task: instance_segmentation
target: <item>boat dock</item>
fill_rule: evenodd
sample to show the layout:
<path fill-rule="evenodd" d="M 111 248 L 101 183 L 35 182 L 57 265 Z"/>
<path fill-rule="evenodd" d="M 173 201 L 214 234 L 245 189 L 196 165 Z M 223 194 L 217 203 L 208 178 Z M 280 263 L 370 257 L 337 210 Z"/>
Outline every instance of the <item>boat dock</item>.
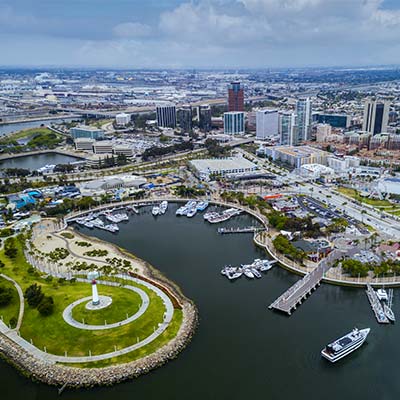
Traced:
<path fill-rule="evenodd" d="M 253 226 L 248 226 L 250 227 L 237 228 L 231 227 L 233 228 L 218 228 L 218 230 L 217 230 L 219 234 L 226 234 L 245 233 L 253 233 L 258 232 L 263 230 L 265 229 Z"/>
<path fill-rule="evenodd" d="M 323 278 L 325 273 L 330 267 L 327 263 L 321 262 L 314 270 L 310 272 L 292 286 L 272 303 L 269 307 L 269 309 L 275 309 L 287 313 L 289 316 L 308 296 L 311 295 L 312 291 L 317 289 Z"/>
<path fill-rule="evenodd" d="M 388 290 L 388 307 L 391 308 L 392 308 L 393 304 L 393 297 L 394 291 L 392 288 Z"/>
<path fill-rule="evenodd" d="M 390 322 L 386 315 L 385 314 L 382 305 L 377 296 L 375 291 L 370 284 L 367 284 L 367 288 L 366 293 L 371 306 L 376 318 L 378 323 L 387 324 Z"/>

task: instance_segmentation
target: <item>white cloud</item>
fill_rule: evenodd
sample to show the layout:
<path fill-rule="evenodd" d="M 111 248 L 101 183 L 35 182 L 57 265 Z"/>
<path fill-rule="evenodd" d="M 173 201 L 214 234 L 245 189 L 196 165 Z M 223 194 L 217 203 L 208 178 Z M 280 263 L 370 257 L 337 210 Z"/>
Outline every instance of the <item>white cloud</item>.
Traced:
<path fill-rule="evenodd" d="M 113 32 L 115 36 L 123 38 L 139 38 L 148 37 L 152 31 L 150 26 L 148 25 L 136 22 L 127 22 L 125 23 L 121 23 L 117 25 L 113 28 Z"/>

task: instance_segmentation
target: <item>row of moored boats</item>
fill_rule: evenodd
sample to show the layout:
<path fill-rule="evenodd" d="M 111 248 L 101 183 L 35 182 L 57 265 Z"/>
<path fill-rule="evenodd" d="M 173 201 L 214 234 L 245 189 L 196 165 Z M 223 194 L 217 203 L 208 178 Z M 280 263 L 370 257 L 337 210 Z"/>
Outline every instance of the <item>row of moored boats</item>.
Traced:
<path fill-rule="evenodd" d="M 234 216 L 241 214 L 242 212 L 241 210 L 234 208 L 230 208 L 221 212 L 209 212 L 205 214 L 204 215 L 204 219 L 210 223 L 219 223 L 228 220 Z"/>
<path fill-rule="evenodd" d="M 153 216 L 164 215 L 168 208 L 168 202 L 164 200 L 159 204 L 153 206 L 152 211 Z"/>
<path fill-rule="evenodd" d="M 266 260 L 256 259 L 250 264 L 243 264 L 239 267 L 237 266 L 227 265 L 221 270 L 221 274 L 225 276 L 230 280 L 235 280 L 243 276 L 243 275 L 250 279 L 258 278 L 258 279 L 262 277 L 261 272 L 265 272 L 271 269 L 273 265 L 276 261 L 274 260 Z"/>
<path fill-rule="evenodd" d="M 189 201 L 184 205 L 180 207 L 176 210 L 176 215 L 179 216 L 186 216 L 190 218 L 196 215 L 198 213 L 196 212 L 201 212 L 205 210 L 209 205 L 210 204 L 206 201 L 201 201 L 197 202 L 197 201 L 193 200 Z"/>
<path fill-rule="evenodd" d="M 76 223 L 90 229 L 95 228 L 105 230 L 111 232 L 118 232 L 119 230 L 118 223 L 129 220 L 129 215 L 121 211 L 115 214 L 112 213 L 116 210 L 114 209 L 108 209 L 95 213 L 91 213 L 83 217 L 75 219 Z M 110 222 L 112 223 L 107 224 L 99 217 L 104 217 L 106 221 Z"/>
<path fill-rule="evenodd" d="M 367 288 L 366 292 L 368 299 L 375 314 L 376 318 L 378 322 L 383 324 L 391 322 L 395 322 L 395 316 L 390 306 L 389 301 L 389 297 L 387 293 L 383 288 L 376 291 L 373 289 L 371 285 L 367 285 Z"/>

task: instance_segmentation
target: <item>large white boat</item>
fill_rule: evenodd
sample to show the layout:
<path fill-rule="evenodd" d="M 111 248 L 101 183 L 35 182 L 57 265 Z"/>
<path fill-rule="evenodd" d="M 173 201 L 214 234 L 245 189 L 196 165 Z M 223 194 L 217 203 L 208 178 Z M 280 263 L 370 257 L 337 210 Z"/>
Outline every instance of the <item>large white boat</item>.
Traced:
<path fill-rule="evenodd" d="M 159 207 L 159 213 L 161 214 L 165 214 L 166 211 L 168 207 L 168 202 L 166 201 L 162 201 Z"/>
<path fill-rule="evenodd" d="M 245 275 L 247 277 L 251 279 L 255 278 L 254 277 L 254 275 L 252 271 L 248 268 L 243 268 L 243 272 Z"/>
<path fill-rule="evenodd" d="M 383 289 L 378 289 L 376 292 L 376 294 L 379 300 L 382 301 L 388 301 L 388 296 L 387 292 Z"/>
<path fill-rule="evenodd" d="M 186 216 L 190 218 L 194 216 L 197 212 L 197 208 L 193 207 L 192 207 L 187 211 Z"/>
<path fill-rule="evenodd" d="M 347 334 L 333 342 L 329 344 L 321 351 L 321 355 L 328 360 L 333 363 L 343 358 L 351 353 L 360 347 L 365 341 L 370 331 L 370 328 L 359 330 L 356 327 L 353 331 Z"/>
<path fill-rule="evenodd" d="M 383 307 L 384 312 L 386 316 L 391 322 L 395 322 L 395 316 L 392 309 L 386 304 L 384 304 Z"/>
<path fill-rule="evenodd" d="M 199 211 L 203 211 L 208 207 L 209 203 L 208 201 L 200 201 L 197 205 L 197 210 Z"/>

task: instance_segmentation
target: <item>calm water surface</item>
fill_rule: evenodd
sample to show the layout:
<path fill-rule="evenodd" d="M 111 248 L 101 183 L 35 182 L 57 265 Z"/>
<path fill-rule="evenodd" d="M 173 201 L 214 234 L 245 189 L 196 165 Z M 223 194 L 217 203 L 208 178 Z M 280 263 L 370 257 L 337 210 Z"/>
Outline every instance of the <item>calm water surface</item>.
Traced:
<path fill-rule="evenodd" d="M 34 128 L 39 127 L 43 124 L 44 125 L 49 125 L 52 123 L 57 123 L 68 122 L 79 119 L 78 117 L 76 118 L 55 119 L 35 121 L 15 123 L 9 124 L 0 125 L 0 136 L 11 133 L 17 132 L 24 129 Z"/>
<path fill-rule="evenodd" d="M 58 164 L 66 164 L 77 161 L 81 159 L 75 157 L 54 153 L 45 153 L 36 155 L 26 156 L 0 161 L 0 169 L 15 168 L 20 168 L 32 170 L 35 170 L 49 164 L 57 165 Z"/>
<path fill-rule="evenodd" d="M 290 317 L 268 310 L 267 306 L 299 278 L 277 266 L 259 280 L 250 281 L 244 278 L 232 283 L 220 274 L 221 267 L 228 263 L 236 264 L 250 262 L 264 254 L 253 245 L 251 235 L 217 235 L 215 226 L 208 224 L 198 215 L 192 219 L 174 217 L 176 206 L 172 205 L 167 214 L 156 219 L 147 211 L 131 217 L 130 223 L 122 224 L 119 234 L 82 229 L 82 232 L 92 234 L 126 248 L 156 266 L 167 276 L 179 284 L 186 295 L 195 301 L 200 311 L 200 324 L 192 343 L 178 358 L 167 365 L 139 379 L 112 387 L 63 393 L 62 398 L 71 400 L 146 399 L 294 399 L 298 400 L 321 399 L 326 400 L 347 399 L 396 399 L 400 394 L 398 371 L 400 355 L 400 325 L 379 326 L 375 321 L 364 291 L 323 285 Z M 34 384 L 23 378 L 4 362 L 0 362 L 0 385 L 3 399 L 58 399 L 57 391 L 40 384 Z M 372 327 L 367 344 L 334 366 L 321 358 L 320 350 L 328 342 L 355 327 Z M 223 226 L 249 225 L 253 221 L 247 216 L 238 216 Z M 400 296 L 395 292 L 394 311 L 400 311 Z"/>

